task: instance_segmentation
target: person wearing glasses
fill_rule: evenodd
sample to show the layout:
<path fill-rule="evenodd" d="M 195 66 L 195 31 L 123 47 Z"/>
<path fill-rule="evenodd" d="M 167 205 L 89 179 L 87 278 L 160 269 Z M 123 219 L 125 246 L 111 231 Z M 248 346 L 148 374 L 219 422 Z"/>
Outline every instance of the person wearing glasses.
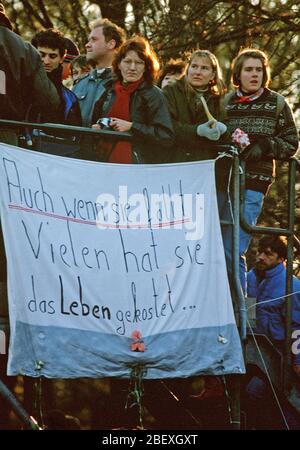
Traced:
<path fill-rule="evenodd" d="M 116 54 L 112 64 L 114 75 L 114 80 L 102 98 L 95 106 L 93 118 L 94 128 L 106 127 L 119 132 L 131 132 L 133 141 L 99 142 L 95 145 L 94 159 L 100 161 L 106 161 L 114 163 L 155 163 L 170 162 L 170 148 L 173 142 L 173 131 L 171 119 L 168 109 L 166 100 L 161 90 L 153 84 L 159 73 L 159 63 L 153 49 L 145 38 L 138 36 L 134 36 L 123 44 Z"/>

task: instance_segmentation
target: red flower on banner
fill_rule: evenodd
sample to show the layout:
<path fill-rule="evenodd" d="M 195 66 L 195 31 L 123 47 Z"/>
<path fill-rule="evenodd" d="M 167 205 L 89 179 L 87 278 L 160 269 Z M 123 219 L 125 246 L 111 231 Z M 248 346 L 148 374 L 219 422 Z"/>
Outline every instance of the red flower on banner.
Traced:
<path fill-rule="evenodd" d="M 140 331 L 138 330 L 136 330 L 132 332 L 131 337 L 136 340 L 140 340 L 142 336 Z"/>
<path fill-rule="evenodd" d="M 141 338 L 142 336 L 140 331 L 136 330 L 132 332 L 131 336 L 134 340 L 134 344 L 133 342 L 130 347 L 132 352 L 133 351 L 140 352 L 144 352 L 145 350 L 145 345 L 142 339 Z"/>

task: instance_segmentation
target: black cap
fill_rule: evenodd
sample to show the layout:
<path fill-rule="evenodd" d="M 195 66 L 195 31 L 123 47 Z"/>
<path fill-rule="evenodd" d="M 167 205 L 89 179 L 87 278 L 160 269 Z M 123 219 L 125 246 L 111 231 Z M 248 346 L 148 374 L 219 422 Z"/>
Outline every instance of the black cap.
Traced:
<path fill-rule="evenodd" d="M 67 50 L 64 58 L 64 62 L 71 62 L 74 58 L 80 54 L 78 47 L 71 39 L 65 37 L 66 49 Z"/>

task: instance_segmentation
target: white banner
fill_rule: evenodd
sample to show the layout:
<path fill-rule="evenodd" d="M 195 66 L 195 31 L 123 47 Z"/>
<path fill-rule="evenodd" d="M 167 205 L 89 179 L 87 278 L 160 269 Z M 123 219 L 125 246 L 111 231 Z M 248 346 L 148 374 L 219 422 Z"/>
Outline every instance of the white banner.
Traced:
<path fill-rule="evenodd" d="M 8 264 L 8 287 L 11 333 L 8 373 L 62 378 L 115 376 L 127 377 L 136 365 L 146 370 L 145 378 L 184 377 L 199 374 L 219 375 L 244 372 L 242 352 L 233 312 L 219 222 L 214 179 L 214 161 L 163 165 L 126 165 L 94 163 L 38 153 L 6 145 L 0 145 L 1 158 L 0 171 L 1 218 Z"/>

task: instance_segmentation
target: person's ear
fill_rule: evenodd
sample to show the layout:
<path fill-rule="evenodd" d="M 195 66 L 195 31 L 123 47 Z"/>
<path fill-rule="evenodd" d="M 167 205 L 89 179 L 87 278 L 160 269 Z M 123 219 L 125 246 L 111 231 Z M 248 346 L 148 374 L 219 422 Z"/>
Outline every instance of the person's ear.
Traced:
<path fill-rule="evenodd" d="M 116 41 L 114 39 L 110 39 L 107 43 L 107 48 L 110 50 L 112 50 L 116 48 Z"/>
<path fill-rule="evenodd" d="M 60 64 L 64 63 L 64 61 L 66 54 L 66 49 L 64 53 L 61 57 L 60 53 L 59 52 L 60 60 Z"/>

